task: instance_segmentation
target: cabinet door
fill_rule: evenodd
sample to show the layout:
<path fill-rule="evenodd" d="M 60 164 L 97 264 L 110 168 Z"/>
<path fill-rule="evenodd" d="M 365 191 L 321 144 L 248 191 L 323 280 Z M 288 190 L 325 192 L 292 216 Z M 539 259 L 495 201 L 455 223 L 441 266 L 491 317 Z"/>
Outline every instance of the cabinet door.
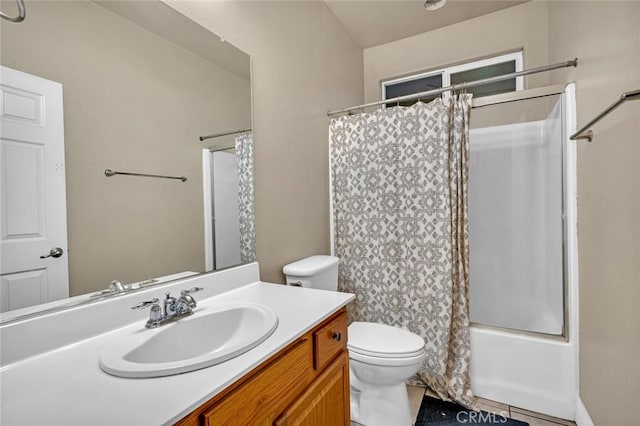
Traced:
<path fill-rule="evenodd" d="M 338 357 L 312 384 L 274 423 L 277 426 L 301 425 L 306 426 L 346 426 L 350 425 L 349 400 L 349 380 L 348 351 L 343 351 Z"/>
<path fill-rule="evenodd" d="M 299 343 L 223 399 L 213 407 L 202 414 L 203 426 L 230 425 L 269 425 L 289 404 L 298 395 L 313 381 L 312 358 L 312 346 L 309 339 L 302 339 Z"/>

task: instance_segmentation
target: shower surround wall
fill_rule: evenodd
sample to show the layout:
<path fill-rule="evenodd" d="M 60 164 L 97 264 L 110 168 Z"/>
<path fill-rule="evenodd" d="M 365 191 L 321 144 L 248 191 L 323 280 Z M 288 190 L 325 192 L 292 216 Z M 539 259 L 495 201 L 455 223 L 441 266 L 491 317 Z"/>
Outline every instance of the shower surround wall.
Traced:
<path fill-rule="evenodd" d="M 563 185 L 561 102 L 557 102 L 547 119 L 470 130 L 469 220 L 470 224 L 470 273 L 471 321 L 475 323 L 533 332 L 562 335 L 564 318 L 562 189 Z M 492 107 L 490 113 L 501 114 L 505 108 L 513 108 L 511 104 Z M 517 102 L 531 104 L 527 100 Z"/>

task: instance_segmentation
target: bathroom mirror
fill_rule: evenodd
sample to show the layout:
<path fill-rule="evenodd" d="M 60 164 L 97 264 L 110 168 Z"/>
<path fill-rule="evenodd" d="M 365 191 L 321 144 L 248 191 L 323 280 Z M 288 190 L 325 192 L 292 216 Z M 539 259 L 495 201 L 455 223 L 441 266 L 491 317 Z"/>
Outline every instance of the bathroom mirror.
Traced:
<path fill-rule="evenodd" d="M 82 1 L 26 1 L 27 19 L 19 24 L 2 22 L 0 27 L 2 162 L 2 262 L 0 294 L 2 321 L 50 308 L 85 303 L 181 277 L 211 271 L 255 260 L 253 222 L 250 57 L 161 1 Z M 14 1 L 0 1 L 0 7 L 8 13 L 15 7 Z M 216 230 L 215 216 L 224 217 L 224 232 Z"/>

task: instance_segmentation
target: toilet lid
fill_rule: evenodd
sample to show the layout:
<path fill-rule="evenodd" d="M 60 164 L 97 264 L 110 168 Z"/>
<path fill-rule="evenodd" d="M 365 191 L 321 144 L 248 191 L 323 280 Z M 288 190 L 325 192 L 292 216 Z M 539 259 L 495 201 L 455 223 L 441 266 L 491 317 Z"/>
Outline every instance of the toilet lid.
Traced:
<path fill-rule="evenodd" d="M 417 335 L 407 330 L 397 327 L 374 323 L 364 322 L 354 322 L 348 328 L 348 349 L 365 355 L 386 358 L 403 357 L 410 357 L 418 355 L 424 351 L 424 340 Z"/>

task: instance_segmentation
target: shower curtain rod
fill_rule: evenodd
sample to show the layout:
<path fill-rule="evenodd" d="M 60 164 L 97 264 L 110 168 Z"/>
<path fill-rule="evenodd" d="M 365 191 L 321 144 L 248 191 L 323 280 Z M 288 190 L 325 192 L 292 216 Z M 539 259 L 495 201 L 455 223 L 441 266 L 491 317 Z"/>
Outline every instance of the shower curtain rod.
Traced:
<path fill-rule="evenodd" d="M 230 135 L 239 133 L 248 132 L 252 130 L 253 129 L 249 128 L 247 129 L 242 129 L 214 134 L 204 136 L 200 136 L 199 139 L 200 141 L 204 141 L 204 140 L 218 137 Z"/>
<path fill-rule="evenodd" d="M 326 114 L 329 116 L 361 109 L 369 107 L 379 106 L 385 104 L 390 104 L 419 99 L 427 96 L 440 94 L 449 91 L 461 90 L 482 85 L 506 80 L 527 75 L 568 67 L 576 67 L 578 63 L 578 57 L 571 60 L 512 73 L 494 77 L 468 82 L 459 83 L 445 87 L 408 95 L 383 100 L 346 108 L 330 111 Z"/>

